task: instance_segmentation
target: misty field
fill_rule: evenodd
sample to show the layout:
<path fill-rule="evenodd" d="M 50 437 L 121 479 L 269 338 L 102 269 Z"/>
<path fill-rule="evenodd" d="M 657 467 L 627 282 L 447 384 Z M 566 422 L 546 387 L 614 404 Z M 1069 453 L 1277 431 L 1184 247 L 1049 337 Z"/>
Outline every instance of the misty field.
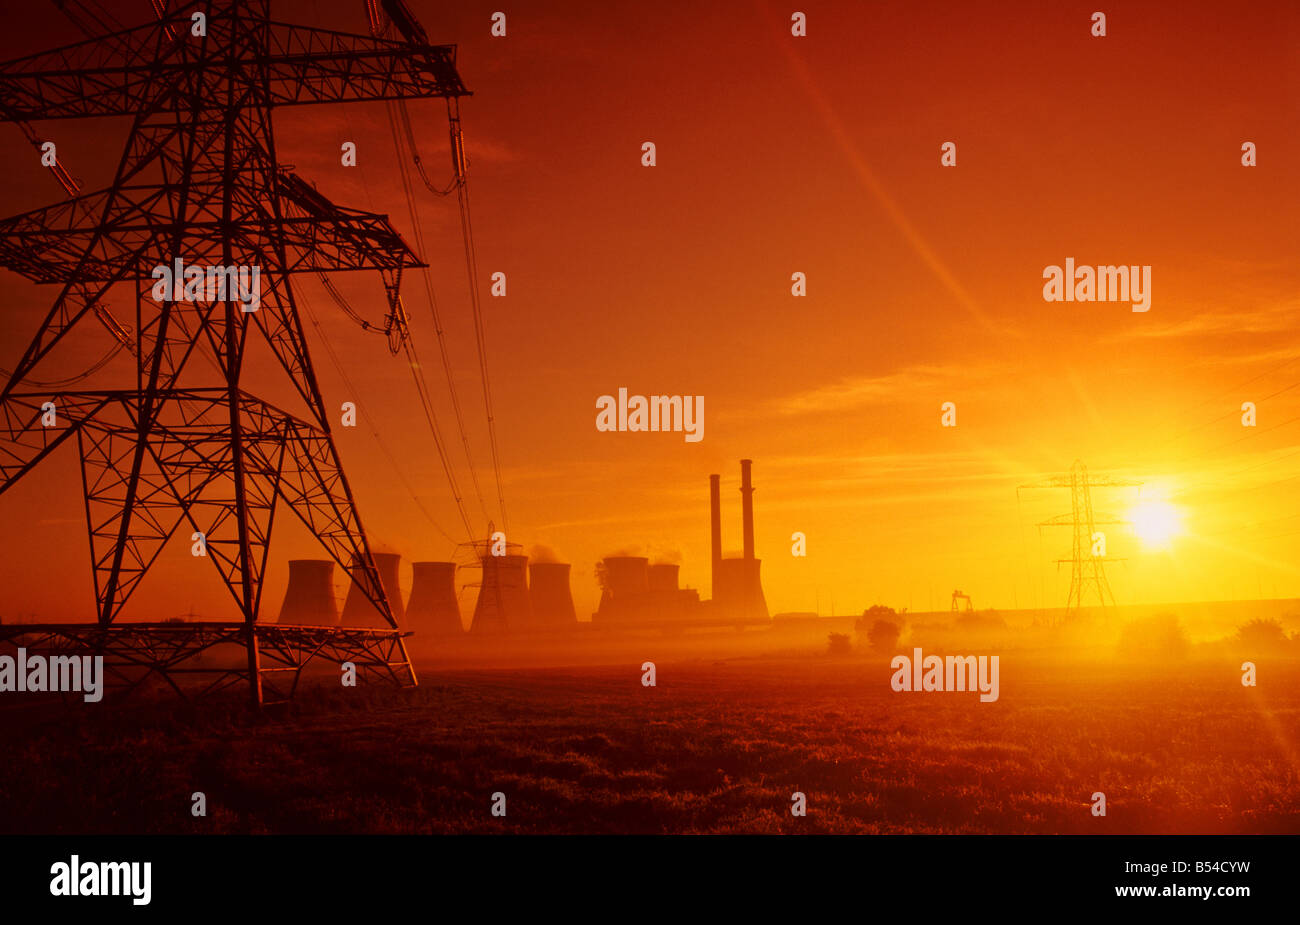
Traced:
<path fill-rule="evenodd" d="M 1002 656 L 1000 700 L 984 704 L 972 693 L 894 693 L 886 659 L 824 656 L 661 662 L 655 689 L 642 687 L 639 659 L 617 667 L 492 670 L 423 668 L 419 690 L 312 688 L 294 704 L 253 714 L 239 702 L 141 704 L 117 708 L 8 708 L 0 716 L 7 746 L 0 776 L 0 829 L 5 832 L 382 833 L 530 832 L 535 833 L 883 833 L 916 832 L 1073 833 L 1300 833 L 1300 662 L 1260 662 L 1259 688 L 1242 687 L 1238 660 L 1220 659 L 1163 666 L 1070 662 L 1014 653 Z M 189 810 L 193 791 L 205 793 L 209 815 L 196 819 Z M 489 811 L 494 791 L 506 794 L 507 816 L 495 819 Z M 1089 809 L 1094 791 L 1106 793 L 1108 814 L 1095 818 Z M 807 794 L 807 817 L 791 816 L 791 793 Z"/>

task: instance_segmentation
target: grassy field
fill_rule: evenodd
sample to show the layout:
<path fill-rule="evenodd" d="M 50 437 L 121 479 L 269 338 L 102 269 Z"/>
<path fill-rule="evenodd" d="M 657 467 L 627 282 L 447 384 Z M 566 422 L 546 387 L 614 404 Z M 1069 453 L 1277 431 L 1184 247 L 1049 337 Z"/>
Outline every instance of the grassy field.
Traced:
<path fill-rule="evenodd" d="M 0 772 L 0 832 L 429 833 L 433 832 L 646 833 L 725 832 L 1300 833 L 1300 662 L 1260 663 L 1260 687 L 1242 687 L 1236 659 L 1195 660 L 1159 668 L 1011 653 L 1002 655 L 1000 700 L 989 704 L 967 693 L 894 693 L 885 658 L 815 656 L 663 661 L 655 688 L 642 687 L 639 660 L 616 666 L 474 670 L 423 666 L 421 688 L 409 691 L 312 687 L 292 705 L 252 713 L 236 702 L 6 709 L 0 716 L 7 746 Z M 190 812 L 192 792 L 205 793 L 209 815 L 196 819 Z M 1094 791 L 1106 793 L 1109 814 L 1095 818 L 1089 809 Z M 791 793 L 807 794 L 807 817 L 791 816 Z M 490 815 L 491 794 L 506 793 L 507 817 Z"/>

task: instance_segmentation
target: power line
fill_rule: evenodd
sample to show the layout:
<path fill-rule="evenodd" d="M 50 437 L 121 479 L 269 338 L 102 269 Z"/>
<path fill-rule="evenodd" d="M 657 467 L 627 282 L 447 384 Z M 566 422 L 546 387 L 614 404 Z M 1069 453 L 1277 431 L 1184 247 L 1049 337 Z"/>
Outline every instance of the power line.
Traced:
<path fill-rule="evenodd" d="M 503 529 L 508 526 L 486 355 L 486 345 L 477 278 L 477 269 L 473 243 L 463 145 L 458 106 L 448 105 L 448 115 L 454 171 L 453 186 L 458 192 L 475 336 L 499 506 Z M 409 116 L 402 101 L 396 106 L 390 101 L 387 109 L 403 191 L 406 198 L 418 250 L 424 254 L 423 234 L 410 175 L 404 160 L 398 122 L 404 123 L 414 160 L 424 183 L 434 194 L 447 195 L 429 180 L 419 156 Z M 437 301 L 428 267 L 421 269 L 435 324 L 441 356 L 456 419 L 475 492 L 485 519 L 487 514 L 472 457 L 437 306 Z M 423 44 L 426 40 L 422 29 L 401 3 L 394 6 L 374 0 L 365 0 L 371 35 L 382 38 L 395 24 L 406 40 Z M 426 415 L 441 453 L 442 444 L 422 368 L 414 358 L 413 367 Z M 458 494 L 454 489 L 463 519 L 469 524 Z M 414 344 L 407 346 L 408 354 L 414 357 Z M 401 22 L 394 22 L 394 13 L 400 14 Z"/>
<path fill-rule="evenodd" d="M 368 421 L 372 435 L 381 451 L 388 459 L 394 471 L 418 507 L 430 524 L 450 542 L 456 544 L 457 540 L 453 539 L 427 509 L 404 474 L 396 458 L 380 434 L 369 415 L 361 410 L 360 415 Z M 330 339 L 326 336 L 315 312 L 301 290 L 297 295 L 297 300 L 307 312 L 309 320 L 317 332 L 334 367 L 350 393 L 360 398 L 360 393 L 339 358 Z M 358 408 L 365 408 L 365 402 L 358 400 Z"/>
<path fill-rule="evenodd" d="M 457 187 L 461 210 L 463 235 L 468 277 L 490 444 L 503 529 L 509 525 L 503 493 L 499 453 L 486 352 L 486 341 L 483 321 L 471 217 L 468 186 L 462 149 L 457 161 L 460 182 Z M 458 104 L 449 102 L 448 107 L 449 118 L 456 127 L 453 139 L 459 131 L 460 122 Z"/>
<path fill-rule="evenodd" d="M 472 483 L 484 520 L 489 519 L 472 456 L 447 348 L 431 274 L 428 267 L 421 267 L 420 271 L 429 303 L 454 413 Z M 393 103 L 388 103 L 388 113 L 399 173 L 411 220 L 417 251 L 422 254 L 427 253 L 422 226 L 398 130 L 398 118 Z M 429 392 L 421 366 L 418 371 L 421 380 L 418 386 L 425 392 Z M 441 436 L 435 433 L 435 440 L 441 442 Z"/>

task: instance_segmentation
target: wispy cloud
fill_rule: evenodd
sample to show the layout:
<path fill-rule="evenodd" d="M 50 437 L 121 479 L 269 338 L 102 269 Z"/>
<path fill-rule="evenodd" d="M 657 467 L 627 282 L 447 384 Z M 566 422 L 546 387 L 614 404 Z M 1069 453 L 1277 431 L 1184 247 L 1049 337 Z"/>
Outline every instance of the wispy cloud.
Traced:
<path fill-rule="evenodd" d="M 776 413 L 793 415 L 839 411 L 875 404 L 895 403 L 944 388 L 955 380 L 954 370 L 930 365 L 914 365 L 881 375 L 848 377 L 835 383 L 806 390 L 775 400 Z M 986 378 L 981 371 L 962 366 L 960 373 L 964 394 L 968 395 Z"/>
<path fill-rule="evenodd" d="M 1126 326 L 1124 331 L 1116 336 L 1116 340 L 1135 339 L 1188 338 L 1240 334 L 1257 334 L 1294 333 L 1297 329 L 1296 317 L 1300 309 L 1300 299 L 1243 310 L 1222 308 L 1204 311 L 1186 318 L 1164 323 L 1159 322 Z"/>

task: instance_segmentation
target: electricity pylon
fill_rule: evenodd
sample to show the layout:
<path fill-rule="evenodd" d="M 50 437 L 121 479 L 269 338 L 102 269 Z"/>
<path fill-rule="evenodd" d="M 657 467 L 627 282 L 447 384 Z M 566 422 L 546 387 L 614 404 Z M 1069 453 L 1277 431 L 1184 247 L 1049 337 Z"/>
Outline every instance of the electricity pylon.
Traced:
<path fill-rule="evenodd" d="M 126 116 L 133 122 L 111 186 L 0 222 L 0 265 L 59 291 L 53 305 L 0 394 L 0 494 L 74 435 L 79 448 L 97 602 L 96 623 L 29 626 L 48 645 L 90 646 L 117 659 L 118 680 L 134 684 L 125 665 L 172 680 L 180 662 L 218 643 L 237 642 L 247 650 L 247 670 L 225 671 L 213 687 L 247 680 L 255 702 L 264 700 L 263 682 L 290 671 L 295 687 L 302 667 L 314 657 L 339 659 L 403 685 L 416 683 L 340 461 L 308 351 L 291 277 L 300 272 L 379 270 L 392 315 L 402 317 L 397 293 L 403 270 L 424 265 L 384 216 L 336 205 L 277 162 L 271 112 L 279 106 L 468 95 L 455 66 L 455 47 L 431 45 L 409 17 L 398 41 L 273 22 L 267 0 L 206 0 L 133 28 L 0 64 L 0 122 Z M 257 622 L 274 513 L 286 504 L 370 598 L 392 629 L 280 627 Z M 238 624 L 118 624 L 124 606 L 181 525 L 203 536 L 208 558 L 233 596 L 241 618 Z M 136 306 L 134 386 L 103 391 L 25 391 L 24 381 L 115 286 Z M 186 267 L 259 269 L 262 293 L 255 311 L 236 295 L 201 287 L 154 297 L 155 271 L 180 259 Z M 292 414 L 243 388 L 249 338 L 263 340 L 305 412 Z"/>
<path fill-rule="evenodd" d="M 1018 490 L 1025 488 L 1070 488 L 1072 508 L 1070 513 L 1055 516 L 1036 525 L 1041 528 L 1047 526 L 1071 526 L 1073 535 L 1071 558 L 1056 560 L 1058 564 L 1070 563 L 1072 570 L 1065 617 L 1066 621 L 1078 616 L 1086 597 L 1094 595 L 1101 608 L 1116 606 L 1105 572 L 1105 561 L 1123 561 L 1105 554 L 1105 535 L 1097 530 L 1098 526 L 1125 525 L 1130 522 L 1103 514 L 1099 516 L 1093 511 L 1092 488 L 1131 487 L 1142 485 L 1140 481 L 1104 477 L 1090 477 L 1086 465 L 1076 459 L 1067 475 L 1053 477 L 1040 482 L 1019 486 Z"/>

